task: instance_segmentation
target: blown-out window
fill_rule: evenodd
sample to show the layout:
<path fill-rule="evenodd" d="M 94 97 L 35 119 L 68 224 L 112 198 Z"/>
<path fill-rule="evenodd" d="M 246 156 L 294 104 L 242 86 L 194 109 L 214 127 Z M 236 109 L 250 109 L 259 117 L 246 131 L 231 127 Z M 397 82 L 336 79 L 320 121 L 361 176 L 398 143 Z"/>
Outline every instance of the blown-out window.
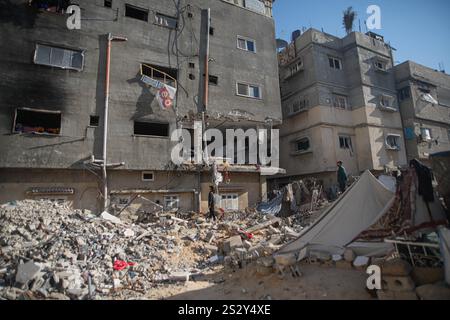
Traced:
<path fill-rule="evenodd" d="M 26 108 L 16 110 L 13 132 L 18 133 L 25 133 L 48 134 L 60 134 L 61 128 L 61 112 L 59 111 L 38 110 Z"/>
<path fill-rule="evenodd" d="M 125 5 L 125 16 L 143 21 L 148 22 L 148 18 L 149 12 L 147 9 L 140 8 L 132 5 L 126 4 Z"/>
<path fill-rule="evenodd" d="M 136 121 L 134 123 L 134 133 L 135 135 L 144 136 L 167 137 L 169 136 L 169 124 L 165 123 L 140 122 Z"/>
<path fill-rule="evenodd" d="M 80 50 L 75 50 L 69 49 L 50 46 L 49 45 L 37 44 L 34 57 L 34 63 L 37 64 L 61 68 L 66 69 L 71 69 L 81 71 L 83 68 L 84 53 Z"/>
<path fill-rule="evenodd" d="M 400 136 L 398 135 L 387 135 L 386 140 L 386 145 L 387 149 L 392 150 L 400 150 Z"/>

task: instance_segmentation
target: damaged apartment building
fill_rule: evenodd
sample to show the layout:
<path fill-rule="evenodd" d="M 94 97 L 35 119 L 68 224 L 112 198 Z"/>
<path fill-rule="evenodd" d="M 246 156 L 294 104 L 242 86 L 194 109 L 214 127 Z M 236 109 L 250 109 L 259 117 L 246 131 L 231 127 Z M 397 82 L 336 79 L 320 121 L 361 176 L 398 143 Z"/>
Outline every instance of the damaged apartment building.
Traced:
<path fill-rule="evenodd" d="M 281 166 L 289 174 L 277 177 L 277 183 L 285 183 L 304 177 L 316 177 L 328 188 L 336 184 L 337 161 L 342 161 L 349 175 L 357 175 L 366 170 L 377 172 L 390 170 L 407 164 L 401 117 L 397 97 L 395 76 L 393 68 L 392 48 L 386 43 L 382 37 L 373 33 L 364 34 L 359 32 L 353 32 L 342 39 L 314 29 L 310 29 L 302 33 L 298 31 L 294 32 L 292 42 L 279 45 L 280 78 L 283 122 L 280 132 Z"/>
<path fill-rule="evenodd" d="M 429 161 L 430 155 L 441 152 L 445 152 L 450 150 L 450 76 L 443 72 L 426 67 L 411 61 L 407 61 L 394 67 L 397 84 L 398 95 L 405 133 L 406 149 L 408 160 L 417 159 L 429 165 Z"/>
<path fill-rule="evenodd" d="M 69 15 L 66 10 L 71 1 L 48 1 L 8 0 L 0 2 L 0 70 L 1 74 L 0 91 L 0 202 L 27 199 L 49 199 L 70 201 L 75 208 L 103 210 L 104 205 L 125 206 L 132 201 L 144 211 L 150 211 L 163 207 L 167 210 L 176 208 L 206 212 L 209 187 L 212 181 L 210 168 L 199 165 L 176 166 L 171 160 L 171 151 L 176 142 L 171 141 L 171 132 L 178 128 L 193 130 L 194 121 L 204 121 L 206 127 L 222 130 L 229 128 L 271 128 L 282 121 L 274 24 L 272 13 L 273 0 L 177 0 L 82 0 L 71 2 L 81 7 L 81 29 L 68 30 L 67 23 Z M 227 210 L 241 210 L 260 202 L 266 193 L 266 179 L 259 165 L 229 165 L 225 163 L 218 167 L 225 179 L 218 187 L 222 200 L 221 207 Z M 161 107 L 154 89 L 142 80 L 144 79 L 177 88 L 174 102 Z"/>

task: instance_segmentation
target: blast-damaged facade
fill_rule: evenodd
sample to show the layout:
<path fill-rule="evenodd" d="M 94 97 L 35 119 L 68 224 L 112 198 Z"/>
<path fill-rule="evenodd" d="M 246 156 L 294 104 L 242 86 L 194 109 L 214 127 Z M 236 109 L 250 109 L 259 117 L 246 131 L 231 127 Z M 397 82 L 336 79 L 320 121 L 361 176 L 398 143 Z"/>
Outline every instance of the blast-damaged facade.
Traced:
<path fill-rule="evenodd" d="M 314 29 L 310 29 L 300 35 L 279 53 L 281 94 L 283 114 L 283 124 L 280 128 L 281 167 L 287 170 L 287 175 L 278 177 L 277 181 L 282 182 L 309 176 L 319 178 L 328 187 L 336 184 L 336 162 L 342 160 L 349 175 L 358 175 L 365 170 L 380 171 L 392 169 L 406 164 L 406 159 L 401 117 L 399 110 L 391 47 L 380 36 L 371 33 L 365 34 L 354 32 L 341 39 Z"/>
<path fill-rule="evenodd" d="M 402 117 L 405 132 L 406 148 L 408 160 L 417 159 L 429 164 L 429 156 L 435 153 L 450 151 L 450 75 L 429 68 L 411 61 L 407 61 L 394 67 Z"/>
<path fill-rule="evenodd" d="M 169 209 L 175 205 L 184 210 L 207 211 L 207 192 L 211 182 L 210 169 L 199 166 L 175 166 L 171 160 L 171 149 L 177 143 L 170 140 L 170 133 L 177 128 L 192 129 L 194 120 L 200 120 L 204 110 L 207 128 L 267 128 L 282 123 L 274 26 L 271 9 L 273 1 L 230 1 L 184 0 L 179 1 L 149 0 L 75 1 L 81 8 L 81 30 L 69 30 L 66 25 L 68 15 L 63 12 L 70 1 L 33 1 L 30 7 L 29 1 L 9 0 L 0 3 L 0 134 L 0 202 L 30 198 L 64 199 L 72 202 L 74 207 L 99 210 L 103 201 L 101 172 L 97 159 L 102 159 L 104 119 L 107 34 L 128 38 L 126 42 L 113 42 L 110 67 L 109 115 L 107 141 L 108 191 L 112 204 L 120 208 L 139 195 L 143 197 L 133 203 L 143 210 L 153 211 L 156 203 Z M 225 171 L 227 179 L 218 186 L 225 209 L 242 209 L 260 202 L 266 192 L 266 181 L 259 166 L 222 166 L 218 170 Z M 176 104 L 170 109 L 161 109 L 154 92 L 141 81 L 141 70 L 146 69 L 166 75 L 177 82 Z M 205 62 L 207 33 L 209 36 L 209 97 L 206 110 L 203 101 L 205 90 Z M 209 31 L 206 13 L 208 7 L 212 13 Z"/>

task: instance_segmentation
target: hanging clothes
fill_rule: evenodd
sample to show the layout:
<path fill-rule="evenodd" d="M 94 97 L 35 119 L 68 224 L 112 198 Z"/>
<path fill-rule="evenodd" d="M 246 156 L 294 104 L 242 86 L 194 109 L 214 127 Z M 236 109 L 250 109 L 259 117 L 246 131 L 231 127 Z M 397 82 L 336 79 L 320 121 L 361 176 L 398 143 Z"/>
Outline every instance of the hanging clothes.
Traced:
<path fill-rule="evenodd" d="M 410 166 L 414 167 L 416 171 L 418 179 L 419 184 L 418 189 L 418 194 L 422 196 L 424 201 L 427 203 L 435 201 L 433 186 L 432 184 L 433 176 L 431 169 L 426 166 L 419 161 L 415 159 L 410 161 Z"/>

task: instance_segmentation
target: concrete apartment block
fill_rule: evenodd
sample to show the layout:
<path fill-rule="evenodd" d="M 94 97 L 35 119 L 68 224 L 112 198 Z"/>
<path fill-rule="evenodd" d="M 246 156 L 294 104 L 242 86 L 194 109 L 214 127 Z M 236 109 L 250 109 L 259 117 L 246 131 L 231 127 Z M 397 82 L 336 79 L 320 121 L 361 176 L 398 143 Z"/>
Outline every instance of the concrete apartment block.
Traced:
<path fill-rule="evenodd" d="M 2 137 L 0 141 L 0 202 L 30 198 L 65 199 L 73 202 L 74 207 L 100 210 L 102 201 L 101 170 L 92 170 L 91 159 L 102 159 L 107 33 L 128 38 L 127 42 L 112 42 L 107 164 L 118 164 L 108 169 L 108 185 L 112 203 L 122 207 L 137 194 L 167 207 L 172 203 L 186 210 L 207 210 L 207 191 L 212 179 L 209 170 L 194 168 L 188 170 L 175 167 L 171 161 L 170 152 L 175 143 L 170 141 L 170 133 L 177 128 L 191 129 L 203 109 L 205 45 L 206 33 L 210 33 L 209 100 L 206 115 L 208 126 L 224 130 L 230 127 L 265 128 L 282 122 L 274 25 L 272 17 L 272 0 L 246 4 L 234 1 L 182 0 L 178 9 L 172 1 L 160 0 L 81 0 L 75 2 L 81 7 L 82 21 L 80 30 L 69 30 L 66 26 L 67 14 L 30 7 L 28 0 L 12 0 L 2 5 L 0 56 L 0 128 Z M 234 168 L 229 169 L 231 182 L 219 185 L 220 193 L 228 197 L 228 206 L 243 209 L 260 201 L 265 193 L 265 179 L 256 166 Z M 171 110 L 162 110 L 151 90 L 140 81 L 140 64 L 146 64 L 174 76 L 179 83 L 176 107 Z M 238 83 L 250 84 L 259 87 L 256 97 L 238 96 Z M 211 8 L 211 29 L 207 31 L 206 14 L 206 8 Z M 58 55 L 72 54 L 74 59 L 53 61 Z M 144 210 L 153 203 L 140 199 L 137 203 Z M 53 55 L 47 62 L 49 49 Z"/>
<path fill-rule="evenodd" d="M 400 103 L 400 109 L 405 130 L 406 148 L 408 160 L 418 159 L 428 164 L 430 154 L 446 151 L 450 150 L 450 75 L 421 65 L 411 61 L 407 61 L 394 67 Z"/>
<path fill-rule="evenodd" d="M 381 171 L 406 165 L 406 158 L 401 118 L 398 106 L 396 86 L 391 48 L 382 38 L 374 34 L 365 34 L 354 32 L 341 39 L 314 29 L 309 29 L 298 37 L 279 53 L 281 94 L 283 113 L 283 124 L 280 128 L 281 144 L 281 166 L 288 171 L 286 175 L 278 176 L 276 180 L 281 183 L 302 177 L 313 176 L 322 180 L 327 187 L 336 184 L 336 162 L 342 160 L 349 174 L 357 175 L 366 170 Z"/>

